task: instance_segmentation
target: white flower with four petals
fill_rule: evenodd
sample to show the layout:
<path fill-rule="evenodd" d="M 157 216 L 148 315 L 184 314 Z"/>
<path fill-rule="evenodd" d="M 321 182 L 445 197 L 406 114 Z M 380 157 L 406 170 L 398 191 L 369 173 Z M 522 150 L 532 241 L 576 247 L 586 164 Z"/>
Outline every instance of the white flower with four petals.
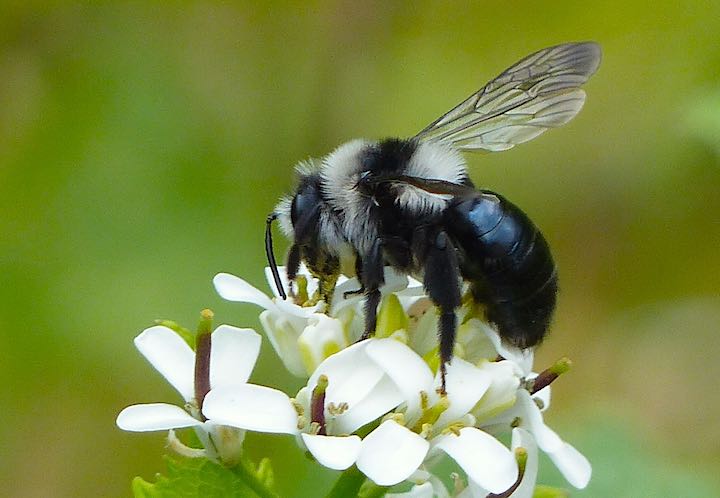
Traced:
<path fill-rule="evenodd" d="M 215 288 L 224 299 L 255 304 L 265 309 L 259 318 L 274 348 L 290 372 L 310 379 L 293 399 L 277 389 L 247 383 L 259 353 L 260 337 L 252 330 L 222 325 L 213 332 L 210 356 L 209 391 L 199 403 L 195 393 L 195 353 L 175 331 L 163 326 L 150 327 L 134 340 L 139 350 L 185 399 L 185 407 L 159 403 L 129 406 L 120 413 L 116 423 L 125 430 L 140 431 L 194 428 L 205 448 L 206 457 L 233 462 L 246 430 L 294 435 L 322 466 L 341 471 L 354 465 L 378 486 L 391 486 L 408 480 L 415 485 L 408 491 L 387 496 L 449 496 L 442 482 L 428 470 L 445 454 L 451 457 L 466 474 L 469 483 L 459 496 L 484 497 L 492 493 L 519 498 L 532 496 L 538 468 L 538 447 L 546 453 L 574 487 L 585 488 L 592 472 L 588 460 L 543 423 L 542 413 L 550 404 L 550 386 L 533 391 L 532 353 L 505 345 L 494 329 L 476 318 L 463 319 L 459 328 L 455 356 L 447 368 L 447 395 L 439 395 L 440 380 L 429 365 L 436 369 L 436 316 L 422 295 L 421 283 L 387 271 L 385 294 L 399 293 L 391 312 L 402 314 L 398 331 L 385 331 L 391 338 L 374 338 L 355 343 L 362 331 L 362 299 L 358 296 L 344 299 L 343 293 L 357 289 L 356 279 L 340 280 L 330 313 L 324 313 L 324 302 L 306 307 L 277 297 L 271 298 L 236 276 L 220 273 L 214 279 Z M 512 448 L 506 447 L 493 435 L 512 430 Z M 234 436 L 234 444 L 227 444 L 227 430 Z M 314 279 L 308 279 L 308 292 L 313 292 Z"/>

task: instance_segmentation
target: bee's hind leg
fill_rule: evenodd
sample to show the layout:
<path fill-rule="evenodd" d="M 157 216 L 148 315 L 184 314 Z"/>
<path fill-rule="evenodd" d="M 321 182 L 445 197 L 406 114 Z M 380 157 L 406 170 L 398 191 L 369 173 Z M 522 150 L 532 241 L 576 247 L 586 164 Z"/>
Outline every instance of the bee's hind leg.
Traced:
<path fill-rule="evenodd" d="M 455 310 L 461 305 L 461 278 L 455 248 L 445 232 L 441 231 L 427 245 L 424 264 L 424 286 L 430 298 L 439 310 L 438 328 L 441 381 L 441 393 L 446 393 L 446 364 L 452 359 L 457 325 Z"/>
<path fill-rule="evenodd" d="M 379 289 L 384 283 L 384 261 L 382 249 L 382 244 L 380 239 L 376 239 L 368 253 L 361 258 L 362 271 L 359 276 L 364 293 L 366 297 L 365 308 L 365 330 L 360 340 L 366 339 L 374 334 L 376 328 L 377 318 L 377 309 L 381 299 L 381 293 Z"/>

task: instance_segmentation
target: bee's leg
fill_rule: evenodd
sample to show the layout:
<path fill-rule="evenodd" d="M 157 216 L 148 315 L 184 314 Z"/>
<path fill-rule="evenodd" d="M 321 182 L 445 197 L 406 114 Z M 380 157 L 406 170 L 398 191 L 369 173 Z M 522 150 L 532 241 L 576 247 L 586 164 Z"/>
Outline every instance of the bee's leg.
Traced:
<path fill-rule="evenodd" d="M 375 331 L 377 319 L 377 309 L 381 298 L 381 294 L 379 289 L 384 283 L 384 262 L 381 241 L 380 239 L 376 239 L 371 248 L 370 252 L 362 257 L 362 266 L 361 283 L 364 290 L 366 298 L 365 307 L 365 330 L 360 340 L 366 339 L 371 336 Z"/>
<path fill-rule="evenodd" d="M 295 298 L 294 283 L 297 277 L 301 261 L 301 255 L 300 246 L 293 244 L 289 250 L 286 261 L 286 272 L 289 283 L 289 293 L 290 297 Z"/>
<path fill-rule="evenodd" d="M 312 276 L 318 280 L 318 288 L 311 298 L 304 304 L 307 306 L 313 306 L 322 300 L 327 306 L 327 310 L 329 311 L 332 301 L 336 284 L 340 273 L 340 262 L 339 258 L 323 250 L 314 250 L 306 249 L 304 254 L 306 259 L 305 261 Z"/>
<path fill-rule="evenodd" d="M 333 266 L 329 265 L 324 268 L 324 274 L 319 283 L 319 294 L 321 299 L 326 303 L 328 308 L 327 310 L 329 313 L 332 302 L 337 281 L 340 275 L 339 268 L 339 264 Z"/>
<path fill-rule="evenodd" d="M 441 381 L 441 393 L 446 393 L 446 365 L 452 358 L 457 325 L 455 310 L 461 305 L 460 274 L 455 248 L 445 232 L 439 231 L 435 237 L 431 238 L 425 253 L 424 270 L 424 286 L 430 298 L 438 308 L 440 313 L 438 325 Z"/>
<path fill-rule="evenodd" d="M 362 259 L 356 254 L 355 263 L 355 270 L 357 279 L 361 284 L 359 289 L 344 292 L 343 297 L 346 299 L 350 297 L 355 295 L 364 294 L 365 288 L 362 276 L 363 272 L 362 267 Z"/>

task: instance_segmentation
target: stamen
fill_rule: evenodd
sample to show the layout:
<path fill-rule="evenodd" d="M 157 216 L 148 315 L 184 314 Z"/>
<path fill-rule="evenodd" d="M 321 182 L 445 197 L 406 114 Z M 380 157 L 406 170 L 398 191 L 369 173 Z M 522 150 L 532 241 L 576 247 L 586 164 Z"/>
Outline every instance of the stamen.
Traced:
<path fill-rule="evenodd" d="M 196 337 L 196 348 L 194 379 L 195 403 L 201 415 L 201 420 L 205 422 L 206 418 L 202 415 L 202 405 L 205 397 L 210 389 L 210 362 L 211 344 L 212 322 L 215 313 L 208 309 L 204 309 L 201 313 L 201 318 L 198 327 Z"/>
<path fill-rule="evenodd" d="M 420 392 L 421 404 L 421 409 L 424 411 L 428 409 L 429 405 L 429 397 L 427 392 L 423 391 Z"/>
<path fill-rule="evenodd" d="M 207 454 L 206 450 L 198 448 L 191 448 L 186 445 L 176 436 L 175 432 L 172 428 L 168 433 L 167 442 L 167 446 L 178 454 L 187 458 L 206 458 Z"/>
<path fill-rule="evenodd" d="M 567 372 L 571 367 L 572 363 L 570 359 L 566 357 L 563 357 L 558 360 L 550 367 L 542 372 L 532 381 L 532 385 L 528 387 L 529 394 L 534 394 L 545 387 L 549 385 L 562 374 Z"/>
<path fill-rule="evenodd" d="M 504 492 L 497 494 L 494 493 L 488 494 L 486 498 L 509 498 L 519 486 L 524 475 L 528 457 L 526 448 L 521 447 L 515 448 L 515 456 L 519 470 L 518 477 L 514 484 Z"/>
<path fill-rule="evenodd" d="M 391 412 L 387 414 L 381 419 L 381 423 L 385 422 L 386 421 L 391 420 L 397 423 L 402 426 L 405 426 L 405 415 L 402 413 L 395 412 Z"/>
<path fill-rule="evenodd" d="M 333 417 L 341 415 L 349 409 L 349 406 L 347 402 L 342 402 L 336 406 L 333 402 L 328 404 L 328 411 Z"/>
<path fill-rule="evenodd" d="M 464 426 L 456 424 L 451 424 L 442 431 L 442 434 L 452 434 L 456 436 L 460 436 L 460 430 L 465 427 Z"/>
<path fill-rule="evenodd" d="M 296 412 L 298 416 L 303 416 L 304 414 L 304 408 L 296 399 L 292 398 L 290 399 L 291 403 Z"/>
<path fill-rule="evenodd" d="M 435 424 L 442 414 L 444 412 L 450 407 L 450 400 L 446 397 L 441 397 L 436 404 L 428 408 L 427 407 L 423 408 L 423 412 L 413 429 L 416 432 L 421 431 L 423 424 Z"/>

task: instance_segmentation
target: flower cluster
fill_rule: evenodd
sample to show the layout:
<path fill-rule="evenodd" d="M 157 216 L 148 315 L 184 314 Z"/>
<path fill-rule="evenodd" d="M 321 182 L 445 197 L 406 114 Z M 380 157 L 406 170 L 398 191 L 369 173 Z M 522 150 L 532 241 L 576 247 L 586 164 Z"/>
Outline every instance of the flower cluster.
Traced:
<path fill-rule="evenodd" d="M 245 431 L 291 434 L 321 465 L 340 471 L 354 466 L 379 487 L 410 483 L 410 491 L 390 493 L 386 496 L 450 496 L 442 477 L 432 474 L 439 461 L 449 455 L 467 479 L 456 478 L 454 496 L 473 497 L 501 496 L 532 497 L 537 475 L 539 449 L 546 453 L 573 487 L 585 488 L 592 472 L 588 461 L 544 423 L 542 412 L 550 406 L 550 383 L 569 366 L 564 359 L 539 374 L 532 373 L 533 353 L 505 345 L 492 327 L 487 325 L 469 302 L 461 311 L 454 358 L 447 367 L 446 394 L 439 394 L 436 315 L 419 282 L 387 270 L 375 338 L 357 342 L 362 332 L 361 296 L 344 298 L 359 286 L 355 279 L 339 281 L 331 309 L 313 299 L 313 280 L 305 273 L 294 302 L 269 297 L 240 278 L 227 274 L 217 274 L 213 283 L 224 299 L 255 304 L 263 308 L 259 319 L 271 344 L 289 371 L 309 380 L 292 398 L 278 389 L 248 383 L 260 346 L 260 338 L 254 331 L 222 325 L 211 333 L 199 334 L 195 351 L 172 328 L 157 326 L 147 329 L 134 340 L 139 350 L 185 399 L 184 408 L 165 404 L 133 405 L 119 414 L 117 424 L 128 431 L 170 430 L 171 445 L 185 455 L 200 455 L 230 464 L 237 461 Z M 181 444 L 171 429 L 193 427 L 205 449 L 196 451 Z M 496 437 L 504 433 L 512 434 L 509 448 Z"/>

